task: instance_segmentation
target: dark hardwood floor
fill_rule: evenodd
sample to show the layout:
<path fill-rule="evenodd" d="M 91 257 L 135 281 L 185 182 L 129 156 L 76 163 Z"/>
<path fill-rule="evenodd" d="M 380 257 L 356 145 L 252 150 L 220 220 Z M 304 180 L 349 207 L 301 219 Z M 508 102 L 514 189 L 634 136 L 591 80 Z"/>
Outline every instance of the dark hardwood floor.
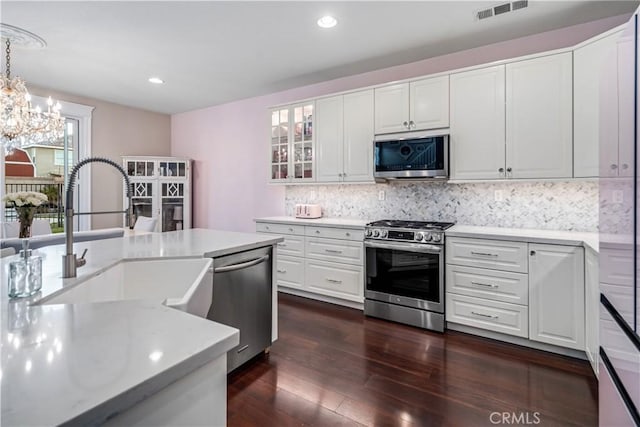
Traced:
<path fill-rule="evenodd" d="M 359 311 L 284 294 L 279 295 L 279 337 L 268 356 L 260 356 L 228 377 L 228 426 L 368 425 L 435 426 L 443 425 L 472 426 L 511 424 L 596 426 L 597 422 L 597 383 L 587 362 L 451 331 L 441 334 L 367 317 Z M 510 418 L 503 420 L 503 411 Z"/>

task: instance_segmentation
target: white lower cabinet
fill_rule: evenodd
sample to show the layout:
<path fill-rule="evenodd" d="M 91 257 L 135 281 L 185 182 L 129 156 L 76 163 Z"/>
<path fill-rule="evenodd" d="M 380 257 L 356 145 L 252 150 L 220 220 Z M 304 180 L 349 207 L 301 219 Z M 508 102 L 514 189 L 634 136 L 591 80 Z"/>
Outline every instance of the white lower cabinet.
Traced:
<path fill-rule="evenodd" d="M 363 228 L 351 228 L 309 225 L 293 225 L 278 223 L 257 222 L 256 227 L 257 232 L 279 234 L 284 237 L 284 242 L 279 243 L 277 250 L 276 274 L 278 287 L 292 292 L 299 291 L 306 296 L 320 295 L 332 298 L 332 302 L 348 301 L 362 304 L 364 300 L 363 242 L 364 232 Z"/>
<path fill-rule="evenodd" d="M 584 249 L 580 247 L 574 247 L 555 245 L 529 244 L 530 255 L 529 260 L 530 269 L 529 274 L 530 339 L 533 340 L 579 350 L 585 350 L 585 327 L 584 266 Z"/>
<path fill-rule="evenodd" d="M 312 259 L 305 259 L 305 286 L 307 290 L 338 298 L 346 299 L 358 302 L 362 302 L 363 294 L 363 285 L 364 283 L 362 266 L 320 261 Z"/>
<path fill-rule="evenodd" d="M 466 325 L 522 337 L 528 337 L 528 309 L 526 306 L 499 302 L 481 298 L 477 298 L 451 293 L 447 293 L 446 297 L 447 317 L 447 321 L 454 322 Z"/>
<path fill-rule="evenodd" d="M 598 375 L 599 365 L 599 311 L 600 307 L 599 270 L 598 253 L 588 248 L 585 252 L 585 343 L 586 353 L 595 374 Z"/>
<path fill-rule="evenodd" d="M 585 351 L 585 256 L 583 247 L 456 237 L 448 237 L 446 251 L 446 306 L 445 313 L 447 322 L 525 338 L 530 340 L 581 351 Z M 597 292 L 597 258 L 589 258 L 587 262 L 591 265 L 590 280 L 595 281 L 595 288 Z M 590 352 L 597 353 L 597 336 L 591 335 L 589 341 L 594 348 Z M 592 288 L 591 299 L 598 299 Z M 591 328 L 597 332 L 597 319 L 596 326 Z M 594 262 L 596 271 L 592 271 Z"/>

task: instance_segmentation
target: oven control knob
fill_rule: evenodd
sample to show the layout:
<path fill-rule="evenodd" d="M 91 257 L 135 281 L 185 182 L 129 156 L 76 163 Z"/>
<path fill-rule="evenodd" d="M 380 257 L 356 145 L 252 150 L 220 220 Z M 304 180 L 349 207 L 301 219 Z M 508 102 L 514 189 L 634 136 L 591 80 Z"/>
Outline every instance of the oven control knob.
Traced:
<path fill-rule="evenodd" d="M 429 233 L 424 233 L 424 240 L 427 241 L 427 242 L 432 240 L 432 235 Z"/>
<path fill-rule="evenodd" d="M 415 234 L 414 240 L 415 239 L 417 241 L 422 241 L 424 237 L 423 233 L 422 232 L 418 232 L 416 233 Z"/>
<path fill-rule="evenodd" d="M 442 238 L 443 237 L 439 234 L 434 234 L 432 237 L 432 241 L 435 242 L 440 242 Z"/>
<path fill-rule="evenodd" d="M 365 236 L 367 237 L 371 237 L 372 235 L 372 231 L 369 229 L 368 228 L 365 232 Z"/>
<path fill-rule="evenodd" d="M 373 230 L 373 237 L 378 237 L 380 233 L 379 230 Z"/>
<path fill-rule="evenodd" d="M 380 231 L 380 237 L 382 238 L 386 238 L 388 234 L 387 230 L 384 230 L 384 229 Z"/>

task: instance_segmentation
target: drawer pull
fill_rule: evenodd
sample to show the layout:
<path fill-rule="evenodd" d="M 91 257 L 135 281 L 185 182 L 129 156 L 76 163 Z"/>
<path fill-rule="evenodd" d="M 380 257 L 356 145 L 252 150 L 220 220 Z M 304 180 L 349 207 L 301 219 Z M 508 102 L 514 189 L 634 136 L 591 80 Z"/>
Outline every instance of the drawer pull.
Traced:
<path fill-rule="evenodd" d="M 500 286 L 493 284 L 488 284 L 479 282 L 471 281 L 471 284 L 474 285 L 482 286 L 487 287 L 493 288 L 497 288 Z"/>
<path fill-rule="evenodd" d="M 474 255 L 484 256 L 495 257 L 499 257 L 497 256 L 499 255 L 490 253 L 482 252 L 477 252 L 471 251 L 471 254 Z"/>
<path fill-rule="evenodd" d="M 479 313 L 472 311 L 471 314 L 482 317 L 487 318 L 494 319 L 498 319 L 498 316 L 496 315 L 491 315 L 480 313 Z"/>
<path fill-rule="evenodd" d="M 294 229 L 290 227 L 290 228 L 287 229 L 291 232 L 295 231 L 294 230 Z"/>
<path fill-rule="evenodd" d="M 347 237 L 351 236 L 352 235 L 348 232 L 345 233 Z"/>
<path fill-rule="evenodd" d="M 333 279 L 329 278 L 324 279 L 328 282 L 332 283 L 341 284 L 342 282 L 342 280 Z"/>
<path fill-rule="evenodd" d="M 315 231 L 316 234 L 320 234 L 320 231 L 318 230 Z"/>
<path fill-rule="evenodd" d="M 332 253 L 334 253 L 339 254 L 343 252 L 344 251 L 339 250 L 327 249 L 325 249 L 325 252 Z"/>
<path fill-rule="evenodd" d="M 282 274 L 286 273 L 286 270 L 284 269 L 277 269 L 277 273 L 282 273 Z"/>
<path fill-rule="evenodd" d="M 277 245 L 280 247 L 285 247 L 287 246 L 286 243 L 278 243 Z"/>

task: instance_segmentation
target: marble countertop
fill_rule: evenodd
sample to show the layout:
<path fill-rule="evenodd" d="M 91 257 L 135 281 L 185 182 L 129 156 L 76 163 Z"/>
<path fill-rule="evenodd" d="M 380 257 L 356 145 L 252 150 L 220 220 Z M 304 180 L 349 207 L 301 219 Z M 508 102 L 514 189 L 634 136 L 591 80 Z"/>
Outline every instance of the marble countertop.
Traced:
<path fill-rule="evenodd" d="M 18 256 L 1 259 L 2 285 L 0 300 L 2 345 L 1 400 L 3 425 L 56 425 L 71 421 L 81 425 L 97 424 L 114 414 L 155 393 L 177 379 L 207 363 L 239 343 L 238 330 L 149 301 L 124 301 L 90 304 L 58 305 L 30 305 L 41 298 L 88 279 L 123 259 L 148 259 L 216 257 L 274 244 L 282 240 L 279 236 L 194 229 L 181 231 L 149 234 L 73 244 L 77 255 L 87 248 L 87 264 L 78 269 L 78 278 L 61 279 L 63 245 L 45 247 L 32 251 L 43 258 L 43 286 L 41 292 L 28 299 L 10 300 L 7 295 L 7 264 Z"/>
<path fill-rule="evenodd" d="M 309 218 L 299 218 L 288 216 L 275 216 L 273 217 L 268 217 L 256 218 L 254 222 L 263 222 L 288 224 L 309 225 L 343 228 L 364 228 L 367 223 L 371 222 L 371 221 L 354 218 L 338 218 L 324 217 L 315 219 Z"/>
<path fill-rule="evenodd" d="M 458 237 L 480 238 L 498 240 L 522 241 L 525 242 L 549 244 L 557 244 L 573 246 L 586 246 L 598 252 L 598 241 L 599 237 L 598 233 L 549 230 L 507 228 L 476 226 L 459 225 L 457 224 L 445 231 L 447 236 Z"/>

